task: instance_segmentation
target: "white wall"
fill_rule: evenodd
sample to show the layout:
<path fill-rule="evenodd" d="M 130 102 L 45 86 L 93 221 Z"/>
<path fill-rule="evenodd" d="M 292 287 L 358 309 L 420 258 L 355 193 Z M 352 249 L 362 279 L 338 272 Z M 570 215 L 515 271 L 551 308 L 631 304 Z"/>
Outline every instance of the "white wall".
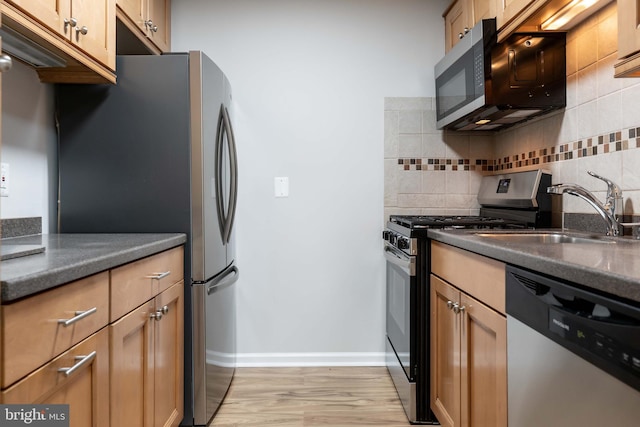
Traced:
<path fill-rule="evenodd" d="M 57 171 L 56 166 L 56 139 L 54 121 L 53 87 L 39 82 L 37 74 L 33 69 L 14 60 L 12 69 L 2 74 L 2 145 L 1 158 L 3 163 L 8 163 L 10 168 L 9 196 L 1 199 L 0 218 L 42 217 L 42 230 L 44 234 L 55 230 L 55 215 Z"/>
<path fill-rule="evenodd" d="M 226 72 L 234 90 L 235 127 L 241 168 L 237 237 L 240 274 L 238 293 L 239 363 L 244 364 L 382 363 L 384 339 L 384 263 L 381 250 L 384 174 L 383 152 L 384 98 L 388 96 L 434 96 L 433 65 L 444 53 L 442 13 L 450 0 L 327 0 L 238 0 L 234 1 L 180 0 L 172 2 L 172 50 L 202 49 Z M 275 198 L 273 179 L 279 176 L 290 177 L 290 198 Z"/>

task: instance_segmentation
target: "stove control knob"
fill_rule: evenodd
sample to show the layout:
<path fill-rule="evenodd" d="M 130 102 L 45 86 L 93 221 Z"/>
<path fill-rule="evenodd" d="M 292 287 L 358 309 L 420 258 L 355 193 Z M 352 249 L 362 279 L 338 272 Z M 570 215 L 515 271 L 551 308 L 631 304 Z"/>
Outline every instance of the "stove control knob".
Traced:
<path fill-rule="evenodd" d="M 390 240 L 391 231 L 385 230 L 382 232 L 382 236 L 383 240 L 388 241 Z"/>
<path fill-rule="evenodd" d="M 409 239 L 405 237 L 399 237 L 398 239 L 397 246 L 398 248 L 403 249 L 409 249 L 410 245 Z"/>

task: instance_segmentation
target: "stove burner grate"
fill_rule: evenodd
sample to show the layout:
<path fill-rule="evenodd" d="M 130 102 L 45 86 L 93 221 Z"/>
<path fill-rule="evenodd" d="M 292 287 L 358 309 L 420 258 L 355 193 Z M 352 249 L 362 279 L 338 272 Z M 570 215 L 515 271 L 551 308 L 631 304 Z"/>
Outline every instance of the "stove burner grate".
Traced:
<path fill-rule="evenodd" d="M 479 228 L 498 227 L 517 226 L 519 223 L 501 218 L 482 216 L 469 216 L 447 215 L 434 216 L 428 215 L 390 215 L 390 221 L 410 229 L 431 228 Z"/>

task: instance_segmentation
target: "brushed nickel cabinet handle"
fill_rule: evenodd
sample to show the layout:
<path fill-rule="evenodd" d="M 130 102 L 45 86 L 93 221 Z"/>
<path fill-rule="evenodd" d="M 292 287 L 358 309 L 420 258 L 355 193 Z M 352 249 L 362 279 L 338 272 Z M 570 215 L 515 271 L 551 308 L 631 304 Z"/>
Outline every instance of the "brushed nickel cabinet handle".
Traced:
<path fill-rule="evenodd" d="M 90 309 L 85 311 L 75 311 L 75 316 L 69 319 L 58 319 L 58 323 L 63 325 L 65 327 L 69 326 L 82 319 L 88 316 L 97 312 L 97 307 L 94 307 Z"/>
<path fill-rule="evenodd" d="M 156 320 L 156 321 L 160 321 L 162 319 L 163 315 L 163 311 L 162 310 L 158 310 L 153 313 L 150 314 L 150 318 Z"/>
<path fill-rule="evenodd" d="M 77 36 L 79 34 L 86 35 L 88 32 L 88 27 L 84 26 L 80 27 L 75 27 L 76 32 Z"/>
<path fill-rule="evenodd" d="M 169 271 L 165 271 L 167 272 L 153 273 L 150 275 L 146 276 L 147 278 L 159 280 L 166 277 L 170 275 L 172 273 Z"/>
<path fill-rule="evenodd" d="M 466 307 L 464 305 L 460 305 L 457 303 L 456 303 L 453 308 L 454 313 L 457 314 L 464 313 Z"/>
<path fill-rule="evenodd" d="M 166 315 L 169 311 L 169 307 L 166 305 L 162 307 L 159 311 L 164 315 Z"/>
<path fill-rule="evenodd" d="M 152 20 L 150 19 L 146 21 L 144 23 L 147 28 L 148 29 L 154 32 L 157 32 L 158 30 L 158 26 L 154 24 Z"/>
<path fill-rule="evenodd" d="M 71 367 L 63 367 L 58 369 L 58 372 L 65 373 L 63 374 L 67 377 L 80 368 L 94 359 L 97 354 L 97 350 L 90 353 L 90 354 L 81 356 L 77 356 L 74 358 L 78 362 Z"/>
<path fill-rule="evenodd" d="M 70 18 L 65 18 L 63 22 L 64 22 L 64 25 L 65 29 L 70 26 L 72 27 L 76 27 L 77 23 L 77 19 L 72 17 Z"/>

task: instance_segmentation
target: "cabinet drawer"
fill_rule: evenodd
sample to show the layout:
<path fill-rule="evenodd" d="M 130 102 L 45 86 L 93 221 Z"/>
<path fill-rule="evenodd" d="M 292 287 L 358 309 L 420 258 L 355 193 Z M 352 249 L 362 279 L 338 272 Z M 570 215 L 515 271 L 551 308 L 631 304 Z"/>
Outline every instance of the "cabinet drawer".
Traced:
<path fill-rule="evenodd" d="M 180 246 L 111 270 L 111 311 L 110 320 L 113 322 L 179 281 L 183 280 L 184 272 L 184 248 Z"/>
<path fill-rule="evenodd" d="M 103 272 L 19 301 L 15 303 L 2 306 L 2 388 L 5 388 L 108 324 L 109 302 L 109 272 Z"/>
<path fill-rule="evenodd" d="M 501 313 L 505 314 L 505 264 L 501 262 L 467 251 L 438 242 L 431 241 L 431 271 L 440 277 Z"/>
<path fill-rule="evenodd" d="M 69 404 L 69 426 L 74 427 L 107 427 L 109 423 L 109 403 L 108 399 L 109 387 L 109 341 L 108 328 L 104 328 L 34 372 L 8 389 L 1 392 L 0 401 L 5 404 Z M 67 375 L 58 369 L 75 367 L 74 371 Z"/>

